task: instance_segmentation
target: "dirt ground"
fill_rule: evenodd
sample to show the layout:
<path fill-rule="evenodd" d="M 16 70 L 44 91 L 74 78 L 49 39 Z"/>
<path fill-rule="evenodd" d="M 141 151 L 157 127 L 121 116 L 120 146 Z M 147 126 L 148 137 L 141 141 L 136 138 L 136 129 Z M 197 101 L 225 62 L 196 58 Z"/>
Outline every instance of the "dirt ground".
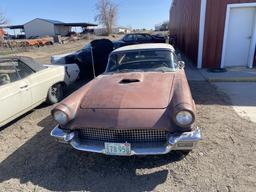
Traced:
<path fill-rule="evenodd" d="M 185 156 L 177 152 L 162 156 L 132 157 L 113 157 L 76 151 L 67 145 L 56 142 L 49 134 L 55 123 L 50 116 L 50 110 L 54 107 L 42 105 L 8 125 L 0 129 L 0 191 L 64 191 L 123 192 L 160 191 L 175 192 L 179 191 L 190 192 L 199 192 L 203 191 L 216 192 L 256 192 L 256 124 L 238 116 L 230 105 L 229 98 L 217 91 L 215 87 L 206 82 L 192 81 L 190 83 L 193 96 L 197 105 L 197 125 L 202 129 L 203 139 L 189 155 Z M 39 59 L 47 59 L 40 56 Z"/>
<path fill-rule="evenodd" d="M 108 37 L 94 36 L 87 40 L 83 39 L 82 39 L 78 41 L 73 41 L 63 44 L 56 44 L 48 46 L 36 48 L 32 48 L 27 50 L 23 52 L 21 51 L 18 53 L 16 53 L 16 50 L 13 50 L 13 55 L 11 51 L 8 51 L 9 55 L 5 55 L 3 56 L 10 56 L 10 55 L 17 56 L 24 56 L 31 57 L 44 64 L 49 64 L 50 62 L 50 56 L 52 55 L 56 55 L 63 54 L 76 51 L 82 48 L 93 39 L 99 39 L 106 38 L 112 40 L 116 40 L 121 38 L 123 36 L 121 35 L 117 35 L 114 37 L 110 36 Z M 0 49 L 0 58 L 1 56 L 1 51 L 4 52 L 6 51 Z"/>
<path fill-rule="evenodd" d="M 85 44 L 89 42 L 88 40 L 80 40 L 74 42 L 63 44 L 55 44 L 52 46 L 48 46 L 37 48 L 33 48 L 27 51 L 19 53 L 11 54 L 13 55 L 20 56 L 24 56 L 31 57 L 42 63 L 49 64 L 50 62 L 50 56 L 53 55 L 57 55 L 71 52 L 76 51 L 80 49 L 85 46 Z"/>

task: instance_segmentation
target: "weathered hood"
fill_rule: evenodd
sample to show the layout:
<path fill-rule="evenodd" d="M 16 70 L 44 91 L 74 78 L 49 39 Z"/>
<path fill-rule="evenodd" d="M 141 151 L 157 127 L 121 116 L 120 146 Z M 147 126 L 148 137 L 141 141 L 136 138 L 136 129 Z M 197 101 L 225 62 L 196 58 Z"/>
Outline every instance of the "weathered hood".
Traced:
<path fill-rule="evenodd" d="M 163 109 L 167 107 L 170 101 L 175 73 L 167 73 L 153 72 L 143 73 L 138 72 L 134 73 L 126 73 L 107 75 L 103 75 L 94 80 L 93 86 L 92 86 L 83 99 L 81 103 L 81 108 L 86 109 Z"/>

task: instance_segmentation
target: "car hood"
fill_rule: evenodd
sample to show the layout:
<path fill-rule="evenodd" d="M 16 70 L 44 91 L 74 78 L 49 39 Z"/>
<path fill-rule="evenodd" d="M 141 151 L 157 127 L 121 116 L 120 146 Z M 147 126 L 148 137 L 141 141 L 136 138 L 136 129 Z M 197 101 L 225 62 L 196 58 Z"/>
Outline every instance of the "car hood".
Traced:
<path fill-rule="evenodd" d="M 121 73 L 109 75 L 102 75 L 92 81 L 93 85 L 84 97 L 81 103 L 81 108 L 86 109 L 162 109 L 166 108 L 169 104 L 173 89 L 173 84 L 175 73 L 151 72 L 140 73 L 140 72 L 134 73 Z"/>
<path fill-rule="evenodd" d="M 112 41 L 112 43 L 123 43 L 125 41 L 121 40 L 116 40 Z"/>

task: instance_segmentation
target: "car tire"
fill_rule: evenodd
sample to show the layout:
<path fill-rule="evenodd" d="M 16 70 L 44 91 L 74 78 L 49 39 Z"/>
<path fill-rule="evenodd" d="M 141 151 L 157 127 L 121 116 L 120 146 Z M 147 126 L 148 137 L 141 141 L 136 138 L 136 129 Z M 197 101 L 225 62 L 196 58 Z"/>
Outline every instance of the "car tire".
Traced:
<path fill-rule="evenodd" d="M 63 99 L 64 96 L 63 91 L 63 85 L 59 83 L 54 85 L 48 90 L 47 101 L 47 103 L 50 104 L 55 104 L 59 102 Z"/>

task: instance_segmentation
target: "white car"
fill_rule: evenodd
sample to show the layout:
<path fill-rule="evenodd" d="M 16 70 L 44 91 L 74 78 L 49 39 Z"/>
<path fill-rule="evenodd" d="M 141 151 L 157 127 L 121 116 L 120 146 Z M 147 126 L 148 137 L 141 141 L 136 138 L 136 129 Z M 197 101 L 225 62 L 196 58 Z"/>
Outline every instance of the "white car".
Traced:
<path fill-rule="evenodd" d="M 8 123 L 16 118 L 21 115 L 29 111 L 42 103 L 46 101 L 51 104 L 57 103 L 62 100 L 63 96 L 63 89 L 67 86 L 74 82 L 77 78 L 79 73 L 79 69 L 77 65 L 45 65 L 39 64 L 30 58 L 26 57 L 11 57 L 7 58 L 0 58 L 0 127 Z"/>

